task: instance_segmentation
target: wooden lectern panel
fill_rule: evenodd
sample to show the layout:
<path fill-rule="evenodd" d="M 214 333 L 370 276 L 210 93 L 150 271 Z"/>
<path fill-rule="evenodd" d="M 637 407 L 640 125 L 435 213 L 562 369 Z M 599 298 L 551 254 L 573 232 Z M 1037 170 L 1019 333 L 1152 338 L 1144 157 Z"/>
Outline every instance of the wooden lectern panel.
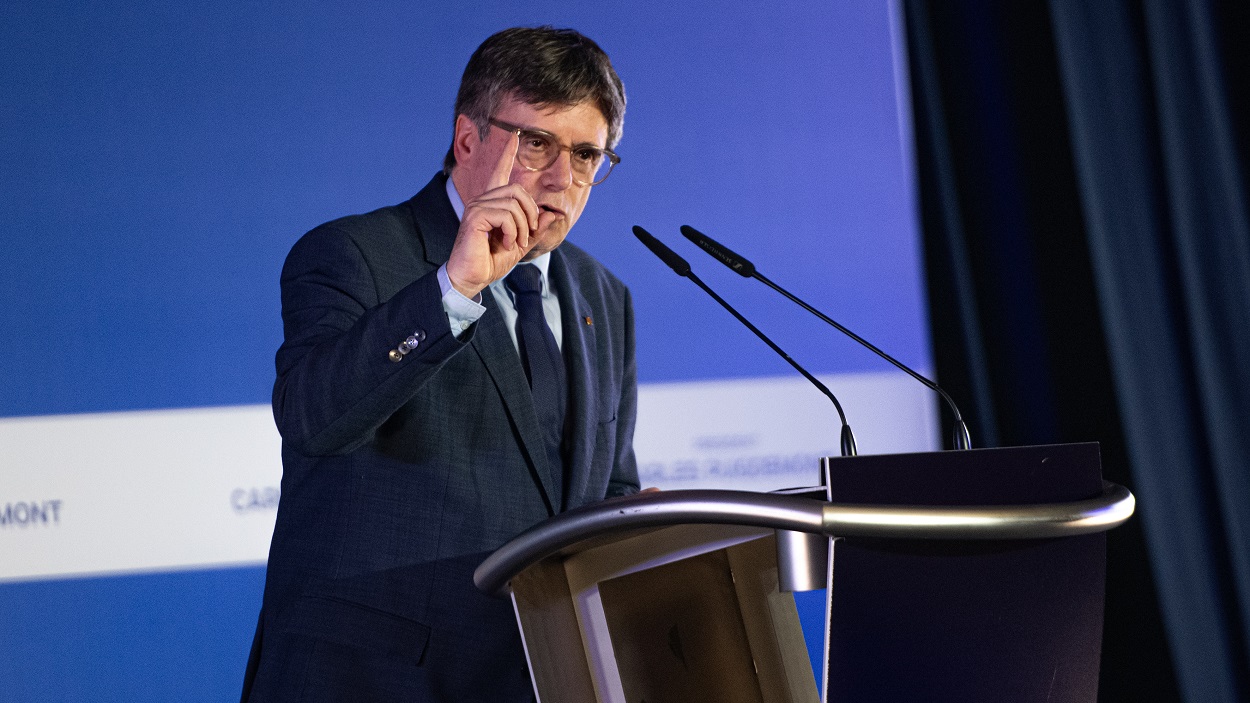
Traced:
<path fill-rule="evenodd" d="M 717 525 L 684 525 L 630 534 L 608 542 L 594 541 L 531 565 L 510 582 L 538 698 L 541 703 L 711 703 L 815 703 L 819 697 L 792 595 L 777 591 L 776 544 L 772 530 Z"/>
<path fill-rule="evenodd" d="M 601 582 L 598 587 L 625 696 L 629 703 L 763 703 L 729 561 L 723 549 Z"/>
<path fill-rule="evenodd" d="M 517 614 L 532 678 L 542 703 L 585 703 L 597 700 L 590 673 L 587 668 L 581 633 L 565 570 L 562 561 L 551 559 L 536 563 L 511 581 L 514 608 Z"/>
<path fill-rule="evenodd" d="M 776 565 L 776 537 L 744 543 L 726 550 L 734 576 L 744 624 L 762 686 L 765 703 L 797 703 L 818 700 L 819 696 L 794 598 L 791 593 L 779 591 L 778 572 Z"/>

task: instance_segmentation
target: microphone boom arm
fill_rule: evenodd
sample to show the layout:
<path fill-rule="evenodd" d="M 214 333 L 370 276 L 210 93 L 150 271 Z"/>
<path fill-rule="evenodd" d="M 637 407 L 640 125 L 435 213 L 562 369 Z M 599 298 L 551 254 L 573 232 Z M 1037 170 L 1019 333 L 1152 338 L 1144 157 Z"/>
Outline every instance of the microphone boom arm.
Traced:
<path fill-rule="evenodd" d="M 842 456 L 855 456 L 857 452 L 856 442 L 841 405 L 832 392 L 820 381 L 800 365 L 795 360 L 693 273 L 686 261 L 641 227 L 635 225 L 633 230 L 636 237 L 680 276 L 688 278 L 710 296 L 816 387 L 833 403 L 841 422 L 840 447 Z"/>
<path fill-rule="evenodd" d="M 953 413 L 955 422 L 952 440 L 954 448 L 958 450 L 971 448 L 971 440 L 967 426 L 952 398 L 934 382 L 921 375 L 788 291 L 758 272 L 750 261 L 687 224 L 680 227 L 683 235 L 717 260 L 744 277 L 755 278 L 889 362 L 941 396 Z"/>

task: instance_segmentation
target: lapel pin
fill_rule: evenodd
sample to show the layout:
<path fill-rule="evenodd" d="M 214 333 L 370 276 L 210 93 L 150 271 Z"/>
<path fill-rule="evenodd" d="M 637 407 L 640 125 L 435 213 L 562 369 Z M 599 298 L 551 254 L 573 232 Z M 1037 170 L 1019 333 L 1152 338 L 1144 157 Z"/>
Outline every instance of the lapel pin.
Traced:
<path fill-rule="evenodd" d="M 593 321 L 591 317 L 587 315 L 584 319 L 585 323 L 588 327 L 593 325 Z"/>

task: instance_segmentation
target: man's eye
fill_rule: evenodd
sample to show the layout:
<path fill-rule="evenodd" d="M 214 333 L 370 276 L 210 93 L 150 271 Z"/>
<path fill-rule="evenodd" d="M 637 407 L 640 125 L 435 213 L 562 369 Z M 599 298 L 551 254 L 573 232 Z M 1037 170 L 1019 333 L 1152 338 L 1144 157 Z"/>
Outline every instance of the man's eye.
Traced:
<path fill-rule="evenodd" d="M 582 148 L 574 151 L 573 154 L 579 160 L 588 163 L 595 163 L 601 158 L 601 154 L 598 150 L 589 148 Z"/>
<path fill-rule="evenodd" d="M 550 141 L 540 136 L 532 135 L 526 135 L 523 143 L 526 148 L 537 151 L 545 151 L 550 148 Z"/>

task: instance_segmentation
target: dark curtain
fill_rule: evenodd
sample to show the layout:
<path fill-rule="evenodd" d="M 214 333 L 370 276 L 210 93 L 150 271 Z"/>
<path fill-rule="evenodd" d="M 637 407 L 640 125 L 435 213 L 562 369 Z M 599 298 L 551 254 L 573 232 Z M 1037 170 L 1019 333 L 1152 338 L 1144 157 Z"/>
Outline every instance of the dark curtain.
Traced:
<path fill-rule="evenodd" d="M 977 446 L 1100 440 L 1106 478 L 1131 486 L 1139 500 L 1138 517 L 1109 535 L 1108 594 L 1100 692 L 1101 701 L 1250 701 L 1250 662 L 1246 647 L 1250 620 L 1250 234 L 1245 183 L 1247 66 L 1245 57 L 1246 3 L 1188 3 L 1175 0 L 1032 0 L 1019 2 L 904 0 L 937 373 L 966 411 Z"/>
<path fill-rule="evenodd" d="M 1086 3 L 1055 0 L 1051 4 L 1083 205 L 1113 372 L 1147 537 L 1181 689 L 1190 701 L 1244 701 L 1250 699 L 1247 627 L 1250 621 L 1250 229 L 1234 113 L 1217 22 L 1220 9 L 1204 4 L 1159 1 Z"/>

